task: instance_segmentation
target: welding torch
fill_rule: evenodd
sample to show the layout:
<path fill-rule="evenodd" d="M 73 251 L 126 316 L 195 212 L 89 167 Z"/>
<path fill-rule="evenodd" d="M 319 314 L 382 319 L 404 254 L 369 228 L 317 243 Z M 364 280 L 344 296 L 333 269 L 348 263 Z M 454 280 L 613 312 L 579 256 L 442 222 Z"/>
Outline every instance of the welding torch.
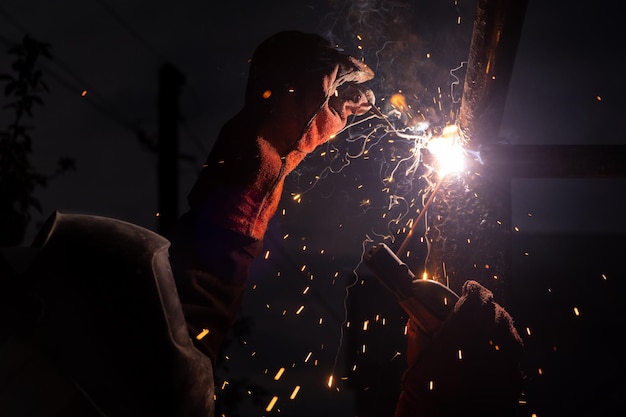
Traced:
<path fill-rule="evenodd" d="M 447 287 L 434 280 L 418 280 L 407 265 L 384 243 L 379 243 L 368 250 L 364 256 L 364 262 L 376 276 L 383 286 L 387 288 L 396 298 L 399 304 L 408 315 L 410 319 L 428 335 L 432 336 L 441 326 L 443 322 L 453 310 L 454 306 L 459 298 L 457 294 Z M 441 179 L 431 193 L 431 195 L 415 223 L 399 249 L 397 254 L 403 253 L 412 236 L 415 226 L 423 216 L 442 183 Z M 369 110 L 376 116 L 384 120 L 393 131 L 397 130 L 386 116 L 372 102 L 368 100 Z M 354 86 L 359 93 L 369 97 L 360 86 Z"/>

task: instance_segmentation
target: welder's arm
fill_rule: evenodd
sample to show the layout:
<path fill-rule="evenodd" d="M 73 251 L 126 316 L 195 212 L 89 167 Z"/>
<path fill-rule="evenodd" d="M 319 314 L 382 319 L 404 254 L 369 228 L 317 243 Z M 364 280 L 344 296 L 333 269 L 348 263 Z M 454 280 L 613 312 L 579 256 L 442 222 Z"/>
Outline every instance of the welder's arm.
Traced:
<path fill-rule="evenodd" d="M 283 61 L 293 55 L 282 56 L 273 50 L 293 40 L 283 37 L 294 35 L 297 44 L 300 34 L 286 33 L 277 41 L 272 38 L 259 46 L 252 58 L 244 108 L 224 126 L 188 198 L 190 209 L 182 216 L 178 234 L 172 241 L 171 256 L 180 297 L 190 332 L 198 348 L 215 360 L 225 336 L 238 315 L 251 263 L 260 252 L 268 223 L 276 211 L 286 176 L 314 149 L 331 138 L 345 126 L 348 117 L 366 112 L 374 100 L 370 90 L 348 86 L 370 80 L 373 74 L 366 66 L 327 48 L 311 47 L 302 71 L 281 78 L 278 72 L 281 64 L 270 59 L 277 54 Z"/>
<path fill-rule="evenodd" d="M 461 296 L 449 316 L 432 336 L 423 332 L 423 327 L 409 321 L 407 367 L 403 377 L 401 394 L 397 404 L 395 417 L 419 416 L 424 417 L 470 416 L 499 417 L 514 415 L 522 380 L 519 365 L 523 346 L 512 319 L 505 309 L 494 301 L 492 292 L 471 279 L 464 284 Z"/>

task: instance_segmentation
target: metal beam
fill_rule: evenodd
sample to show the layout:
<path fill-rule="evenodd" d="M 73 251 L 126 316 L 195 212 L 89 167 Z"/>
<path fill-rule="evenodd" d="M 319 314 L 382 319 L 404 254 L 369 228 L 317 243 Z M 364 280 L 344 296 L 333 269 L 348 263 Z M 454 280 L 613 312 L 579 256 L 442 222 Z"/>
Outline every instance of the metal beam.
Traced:
<path fill-rule="evenodd" d="M 478 0 L 477 2 L 467 68 L 458 120 L 458 124 L 466 141 L 470 146 L 496 142 L 518 46 L 527 5 L 527 0 Z"/>
<path fill-rule="evenodd" d="M 626 178 L 626 145 L 503 145 L 496 144 L 482 146 L 480 154 L 484 164 L 484 169 L 492 175 L 505 175 L 510 178 Z"/>

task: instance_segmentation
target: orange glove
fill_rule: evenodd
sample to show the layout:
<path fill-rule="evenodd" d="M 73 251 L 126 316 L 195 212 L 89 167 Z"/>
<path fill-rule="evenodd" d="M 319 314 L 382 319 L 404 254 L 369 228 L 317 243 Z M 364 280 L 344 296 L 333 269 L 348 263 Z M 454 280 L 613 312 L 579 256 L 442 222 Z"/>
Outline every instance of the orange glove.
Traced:
<path fill-rule="evenodd" d="M 188 197 L 190 210 L 181 217 L 177 234 L 172 241 L 170 252 L 179 294 L 190 333 L 197 347 L 214 360 L 239 311 L 251 262 L 260 252 L 267 225 L 277 208 L 286 176 L 317 146 L 327 141 L 345 127 L 348 116 L 365 114 L 375 102 L 373 93 L 359 84 L 371 79 L 375 74 L 364 64 L 340 52 L 319 36 L 292 31 L 277 33 L 259 45 L 251 60 L 244 108 L 224 125 L 195 185 Z M 199 340 L 196 335 L 206 335 Z"/>
<path fill-rule="evenodd" d="M 433 335 L 427 335 L 418 323 L 409 322 L 408 346 L 408 367 L 404 374 L 401 394 L 397 404 L 395 417 L 437 417 L 468 416 L 493 417 L 514 416 L 522 381 L 518 363 L 522 352 L 522 341 L 514 327 L 512 318 L 503 307 L 494 302 L 492 293 L 475 281 L 467 281 L 463 286 L 462 295 L 448 317 Z"/>
<path fill-rule="evenodd" d="M 374 102 L 374 94 L 366 88 L 350 88 L 339 91 L 345 83 L 356 84 L 370 80 L 375 75 L 365 64 L 340 52 L 319 36 L 292 31 L 278 33 L 265 41 L 255 50 L 251 61 L 244 108 L 224 126 L 196 184 L 189 197 L 190 208 L 197 213 L 200 222 L 216 225 L 261 240 L 278 205 L 285 177 L 317 146 L 327 141 L 344 128 L 348 117 L 365 113 Z"/>

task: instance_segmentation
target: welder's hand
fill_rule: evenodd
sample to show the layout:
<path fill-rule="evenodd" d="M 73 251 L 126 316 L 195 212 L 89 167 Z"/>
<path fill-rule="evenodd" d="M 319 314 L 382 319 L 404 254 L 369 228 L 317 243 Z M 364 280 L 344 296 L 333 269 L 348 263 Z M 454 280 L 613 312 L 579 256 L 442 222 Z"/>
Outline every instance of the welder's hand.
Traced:
<path fill-rule="evenodd" d="M 287 30 L 274 35 L 260 44 L 251 58 L 244 108 L 223 127 L 199 178 L 189 198 L 191 208 L 199 212 L 203 221 L 261 240 L 278 205 L 285 177 L 315 148 L 330 139 L 345 127 L 348 117 L 365 113 L 375 101 L 374 94 L 361 84 L 371 79 L 375 75 L 365 64 L 354 58 L 341 53 L 326 40 L 317 35 Z"/>
<path fill-rule="evenodd" d="M 373 72 L 362 62 L 341 53 L 328 42 L 316 35 L 290 31 L 278 33 L 260 44 L 251 58 L 244 108 L 224 125 L 188 198 L 189 210 L 183 215 L 170 250 L 172 262 L 176 269 L 177 286 L 191 335 L 195 336 L 204 328 L 210 333 L 200 340 L 193 339 L 202 351 L 214 358 L 238 312 L 251 261 L 260 253 L 262 241 L 269 221 L 277 209 L 285 178 L 305 156 L 341 130 L 351 115 L 362 115 L 374 102 L 374 93 L 360 84 L 373 78 Z"/>
<path fill-rule="evenodd" d="M 512 318 L 501 306 L 494 302 L 492 293 L 475 281 L 468 281 L 464 284 L 462 295 L 451 314 L 433 336 L 427 336 L 416 324 L 408 322 L 408 367 L 403 376 L 402 392 L 397 404 L 395 417 L 419 416 L 423 417 L 472 416 L 513 416 L 521 386 L 519 363 L 522 350 L 522 341 L 514 327 Z"/>
<path fill-rule="evenodd" d="M 367 65 L 351 56 L 343 54 L 326 40 L 317 35 L 293 31 L 284 31 L 276 34 L 265 41 L 256 49 L 251 60 L 246 96 L 246 106 L 252 108 L 261 115 L 264 128 L 264 138 L 273 145 L 282 157 L 294 150 L 307 153 L 336 135 L 344 126 L 349 115 L 362 114 L 369 109 L 375 100 L 372 91 L 359 85 L 374 78 L 374 73 Z"/>

